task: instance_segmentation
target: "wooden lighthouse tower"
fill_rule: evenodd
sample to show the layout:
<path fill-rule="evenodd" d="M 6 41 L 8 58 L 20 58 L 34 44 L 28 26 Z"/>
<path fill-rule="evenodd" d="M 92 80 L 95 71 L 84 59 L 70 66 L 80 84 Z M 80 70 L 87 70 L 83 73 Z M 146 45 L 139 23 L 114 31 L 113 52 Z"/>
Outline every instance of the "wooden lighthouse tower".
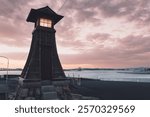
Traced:
<path fill-rule="evenodd" d="M 59 78 L 65 78 L 65 75 L 60 62 L 58 55 L 56 46 L 55 33 L 54 25 L 58 22 L 64 17 L 62 16 L 57 14 L 51 9 L 47 6 L 39 9 L 31 9 L 31 10 L 27 18 L 27 22 L 31 22 L 35 24 L 35 26 L 32 35 L 32 41 L 30 51 L 24 68 L 22 72 L 21 77 L 25 79 L 32 79 L 47 80 L 51 80 Z"/>
<path fill-rule="evenodd" d="M 33 97 L 31 98 L 38 99 L 51 99 L 55 97 L 56 99 L 56 92 L 50 92 L 46 93 L 43 91 L 54 91 L 53 82 L 57 81 L 58 82 L 64 80 L 66 80 L 66 77 L 62 68 L 58 55 L 56 45 L 55 34 L 56 30 L 54 29 L 54 25 L 60 21 L 63 17 L 63 16 L 57 14 L 51 9 L 47 6 L 39 9 L 31 9 L 31 10 L 27 18 L 27 22 L 31 22 L 35 24 L 34 29 L 32 33 L 32 39 L 31 46 L 27 60 L 23 70 L 21 74 L 21 78 L 19 79 L 19 83 L 15 99 L 27 99 Z"/>

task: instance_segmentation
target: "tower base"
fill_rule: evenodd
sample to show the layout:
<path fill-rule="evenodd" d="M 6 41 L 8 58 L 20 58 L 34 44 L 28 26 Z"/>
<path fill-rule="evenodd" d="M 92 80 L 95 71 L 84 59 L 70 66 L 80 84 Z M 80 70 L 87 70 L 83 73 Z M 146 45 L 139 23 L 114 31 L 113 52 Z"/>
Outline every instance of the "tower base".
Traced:
<path fill-rule="evenodd" d="M 20 78 L 19 81 L 18 89 L 16 95 L 15 99 L 18 100 L 52 100 L 67 99 L 71 99 L 71 93 L 69 87 L 70 81 L 66 79 L 67 80 L 61 80 L 63 79 L 55 81 L 45 80 L 32 80 Z"/>

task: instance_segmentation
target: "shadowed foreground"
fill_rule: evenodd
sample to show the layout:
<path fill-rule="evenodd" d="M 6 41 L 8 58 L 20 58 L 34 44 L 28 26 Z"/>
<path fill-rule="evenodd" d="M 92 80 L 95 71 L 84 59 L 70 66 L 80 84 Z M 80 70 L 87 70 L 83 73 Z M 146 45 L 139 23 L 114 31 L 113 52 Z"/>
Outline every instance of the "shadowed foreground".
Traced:
<path fill-rule="evenodd" d="M 71 88 L 74 93 L 78 93 L 83 95 L 86 96 L 98 97 L 99 99 L 110 100 L 149 100 L 150 98 L 150 83 L 134 82 L 129 82 L 111 81 L 105 81 L 97 80 L 85 79 L 81 79 L 81 85 L 75 85 L 71 86 Z"/>

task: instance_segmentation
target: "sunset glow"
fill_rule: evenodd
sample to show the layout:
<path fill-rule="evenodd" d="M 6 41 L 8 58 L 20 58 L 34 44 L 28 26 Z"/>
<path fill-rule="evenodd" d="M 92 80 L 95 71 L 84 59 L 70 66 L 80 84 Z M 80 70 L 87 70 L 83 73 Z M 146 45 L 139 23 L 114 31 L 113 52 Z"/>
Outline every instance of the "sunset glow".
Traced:
<path fill-rule="evenodd" d="M 34 25 L 26 21 L 27 16 L 31 8 L 38 8 L 43 7 L 48 5 L 50 7 L 59 14 L 65 17 L 55 26 L 56 32 L 56 38 L 59 57 L 63 67 L 66 68 L 90 67 L 91 68 L 114 68 L 137 67 L 150 67 L 150 25 L 150 1 L 148 0 L 68 0 L 65 2 L 65 0 L 44 0 L 40 1 L 34 0 L 30 1 L 16 0 L 13 3 L 12 0 L 1 0 L 0 9 L 0 50 L 0 56 L 7 56 L 10 60 L 10 68 L 19 68 L 19 67 L 23 68 L 27 58 L 31 42 L 32 36 L 32 32 L 34 29 Z M 4 66 L 2 60 L 0 64 L 0 68 Z M 51 22 L 48 24 L 40 24 L 42 25 L 51 26 Z M 64 1 L 65 3 L 63 6 Z"/>

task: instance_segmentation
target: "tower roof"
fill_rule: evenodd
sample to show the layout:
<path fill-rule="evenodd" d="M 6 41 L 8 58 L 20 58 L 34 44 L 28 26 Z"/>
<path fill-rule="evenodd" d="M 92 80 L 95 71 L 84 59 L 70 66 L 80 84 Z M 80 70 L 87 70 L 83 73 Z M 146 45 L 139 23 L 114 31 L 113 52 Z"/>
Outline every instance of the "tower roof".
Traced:
<path fill-rule="evenodd" d="M 29 14 L 26 21 L 29 22 L 34 22 L 35 23 L 36 22 L 38 18 L 42 17 L 43 18 L 48 18 L 52 20 L 54 24 L 54 25 L 58 22 L 64 17 L 60 15 L 59 15 L 52 10 L 52 9 L 47 6 L 45 7 L 44 7 L 37 9 L 31 9 L 30 13 Z"/>

